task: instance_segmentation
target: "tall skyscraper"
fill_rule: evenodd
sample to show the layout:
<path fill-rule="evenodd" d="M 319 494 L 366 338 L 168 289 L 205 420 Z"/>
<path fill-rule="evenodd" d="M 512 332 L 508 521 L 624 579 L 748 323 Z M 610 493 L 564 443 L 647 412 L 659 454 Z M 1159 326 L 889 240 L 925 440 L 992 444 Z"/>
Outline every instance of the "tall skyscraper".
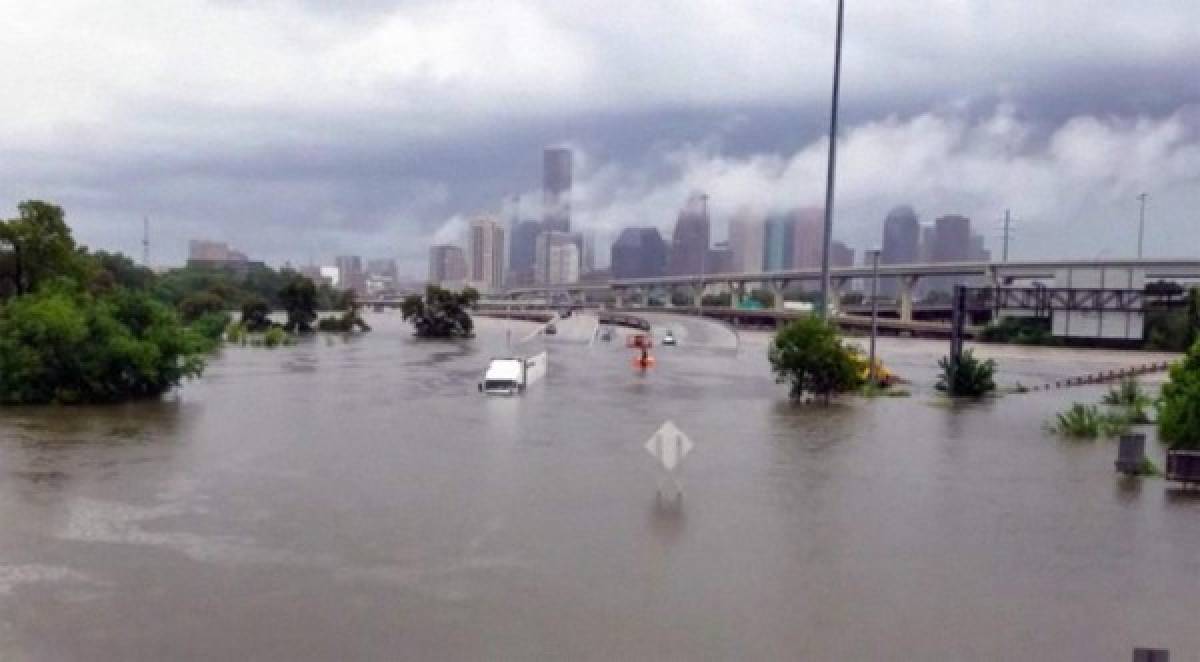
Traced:
<path fill-rule="evenodd" d="M 930 257 L 932 262 L 942 263 L 947 262 L 962 262 L 969 261 L 971 248 L 971 232 L 969 219 L 960 215 L 947 215 L 937 218 L 934 225 L 934 237 Z M 964 278 L 951 276 L 928 277 L 928 292 L 950 292 L 955 284 L 966 282 Z"/>
<path fill-rule="evenodd" d="M 667 259 L 667 247 L 656 227 L 631 227 L 623 229 L 611 249 L 611 271 L 613 279 L 656 277 L 663 275 Z"/>
<path fill-rule="evenodd" d="M 472 220 L 469 225 L 468 234 L 468 254 L 469 278 L 473 285 L 482 291 L 487 292 L 498 290 L 503 283 L 503 261 L 504 231 L 502 226 L 494 219 L 487 217 L 481 217 Z"/>
<path fill-rule="evenodd" d="M 713 248 L 709 251 L 706 265 L 707 267 L 707 273 L 716 274 L 736 273 L 733 267 L 733 253 L 728 241 L 723 241 L 714 243 Z"/>
<path fill-rule="evenodd" d="M 767 219 L 765 224 L 764 257 L 764 271 L 778 271 L 791 269 L 793 262 L 795 219 L 787 214 L 771 214 Z"/>
<path fill-rule="evenodd" d="M 971 244 L 968 259 L 975 261 L 990 261 L 991 257 L 990 251 L 986 248 L 984 235 L 972 233 L 971 238 Z"/>
<path fill-rule="evenodd" d="M 578 282 L 581 238 L 578 234 L 562 232 L 543 232 L 537 235 L 535 250 L 535 283 L 540 284 L 557 284 Z M 573 268 L 567 268 L 562 261 L 573 255 L 575 263 Z M 570 244 L 570 249 L 563 248 Z"/>
<path fill-rule="evenodd" d="M 395 259 L 387 258 L 372 259 L 367 262 L 366 269 L 368 275 L 377 275 L 390 277 L 394 279 L 398 276 Z"/>
<path fill-rule="evenodd" d="M 832 267 L 849 267 L 854 266 L 855 251 L 841 241 L 835 240 L 831 242 L 831 257 L 830 262 Z"/>
<path fill-rule="evenodd" d="M 824 227 L 824 212 L 822 208 L 816 207 L 807 207 L 791 211 L 788 215 L 793 222 L 792 233 L 791 268 L 799 269 L 808 268 L 819 268 L 822 262 Z"/>
<path fill-rule="evenodd" d="M 917 260 L 918 263 L 929 263 L 933 262 L 932 256 L 936 235 L 936 228 L 932 225 L 922 225 L 920 228 L 920 235 Z"/>
<path fill-rule="evenodd" d="M 456 287 L 462 284 L 467 277 L 467 265 L 464 252 L 461 247 L 448 244 L 430 246 L 430 260 L 429 281 L 434 284 L 444 285 L 448 287 Z"/>
<path fill-rule="evenodd" d="M 748 208 L 742 208 L 731 219 L 729 229 L 729 245 L 731 252 L 732 270 L 737 273 L 757 273 L 764 270 L 765 221 L 762 215 Z"/>
<path fill-rule="evenodd" d="M 595 232 L 590 230 L 579 233 L 582 238 L 582 246 L 580 271 L 581 275 L 590 273 L 596 270 L 596 237 Z"/>
<path fill-rule="evenodd" d="M 697 275 L 707 272 L 707 254 L 710 249 L 710 227 L 707 206 L 707 195 L 700 193 L 692 194 L 679 213 L 672 237 L 672 242 L 669 257 L 669 272 L 673 275 Z"/>
<path fill-rule="evenodd" d="M 339 273 L 340 288 L 353 290 L 357 294 L 365 294 L 366 289 L 365 284 L 366 280 L 361 257 L 354 255 L 347 256 L 337 256 L 334 261 Z"/>
<path fill-rule="evenodd" d="M 518 286 L 527 286 L 535 284 L 536 245 L 538 235 L 541 231 L 541 223 L 531 220 L 518 222 L 514 227 L 510 241 L 509 276 L 510 284 Z"/>
<path fill-rule="evenodd" d="M 960 215 L 947 215 L 939 218 L 935 221 L 935 238 L 931 258 L 935 262 L 961 262 L 969 259 L 971 246 L 971 232 L 969 219 Z"/>
<path fill-rule="evenodd" d="M 883 239 L 880 257 L 880 264 L 909 264 L 917 261 L 920 232 L 920 225 L 912 206 L 902 205 L 892 209 L 885 218 L 883 226 Z M 881 296 L 897 297 L 898 283 L 896 278 L 881 278 L 879 285 Z"/>
<path fill-rule="evenodd" d="M 547 147 L 543 154 L 543 227 L 544 231 L 569 232 L 571 227 L 570 218 L 571 211 L 570 198 L 572 183 L 572 167 L 573 157 L 569 147 Z"/>

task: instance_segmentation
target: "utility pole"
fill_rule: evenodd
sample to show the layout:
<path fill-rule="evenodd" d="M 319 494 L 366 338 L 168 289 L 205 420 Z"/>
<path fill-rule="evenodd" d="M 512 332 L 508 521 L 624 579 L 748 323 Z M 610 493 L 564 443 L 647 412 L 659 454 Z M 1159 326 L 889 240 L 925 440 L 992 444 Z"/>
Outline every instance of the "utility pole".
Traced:
<path fill-rule="evenodd" d="M 820 301 L 822 318 L 828 319 L 830 314 L 829 293 L 831 289 L 830 270 L 830 259 L 836 162 L 836 148 L 838 117 L 838 107 L 840 87 L 840 73 L 843 27 L 844 9 L 844 0 L 838 0 L 833 84 L 829 133 L 829 149 L 828 153 L 823 246 L 821 272 L 821 292 Z"/>
<path fill-rule="evenodd" d="M 1003 241 L 1002 262 L 1008 262 L 1009 254 L 1009 244 L 1011 236 L 1011 221 L 1010 210 L 1006 208 L 1005 213 L 1003 231 Z"/>
<path fill-rule="evenodd" d="M 704 289 L 704 278 L 706 267 L 706 259 L 710 243 L 710 238 L 706 236 L 704 246 L 700 258 L 700 273 L 699 290 L 697 294 L 695 302 L 698 316 L 702 316 L 702 302 Z M 705 227 L 711 230 L 709 223 L 708 210 L 708 194 L 702 192 L 701 197 L 702 211 Z"/>
<path fill-rule="evenodd" d="M 1148 194 L 1144 192 L 1137 196 L 1140 202 L 1139 227 L 1138 231 L 1137 254 L 1138 259 L 1143 258 L 1143 247 L 1144 229 L 1145 211 L 1146 199 L 1148 198 Z"/>
<path fill-rule="evenodd" d="M 143 238 L 142 242 L 143 252 L 142 261 L 144 267 L 149 268 L 150 266 L 150 250 L 149 227 L 148 217 L 144 217 L 143 221 Z"/>

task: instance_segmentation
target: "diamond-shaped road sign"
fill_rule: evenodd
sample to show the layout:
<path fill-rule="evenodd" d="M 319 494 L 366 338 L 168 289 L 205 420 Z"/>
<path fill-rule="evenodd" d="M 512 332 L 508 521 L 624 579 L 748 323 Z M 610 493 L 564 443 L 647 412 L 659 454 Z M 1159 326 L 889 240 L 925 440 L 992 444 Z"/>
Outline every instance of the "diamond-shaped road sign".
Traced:
<path fill-rule="evenodd" d="M 691 451 L 695 444 L 672 422 L 667 420 L 644 445 L 648 452 L 656 458 L 667 471 L 673 471 Z"/>

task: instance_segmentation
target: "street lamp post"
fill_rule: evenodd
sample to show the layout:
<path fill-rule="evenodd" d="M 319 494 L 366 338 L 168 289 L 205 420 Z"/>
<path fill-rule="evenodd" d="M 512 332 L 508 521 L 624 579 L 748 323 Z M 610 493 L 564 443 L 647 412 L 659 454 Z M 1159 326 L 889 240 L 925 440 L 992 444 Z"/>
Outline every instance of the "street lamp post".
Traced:
<path fill-rule="evenodd" d="M 840 73 L 844 8 L 844 0 L 838 0 L 833 84 L 829 133 L 829 146 L 827 166 L 823 245 L 821 272 L 821 295 L 820 300 L 822 317 L 828 319 L 830 314 L 829 293 L 831 288 L 830 275 L 830 256 L 832 229 L 836 159 L 836 146 L 838 119 L 838 108 L 840 85 Z"/>
<path fill-rule="evenodd" d="M 1148 194 L 1144 192 L 1137 196 L 1140 202 L 1139 224 L 1137 250 L 1137 256 L 1140 260 L 1143 256 L 1143 243 L 1144 231 L 1145 209 L 1146 201 Z"/>
<path fill-rule="evenodd" d="M 878 273 L 880 254 L 880 250 L 874 249 L 867 252 L 871 256 L 872 266 L 871 309 L 871 332 L 869 349 L 868 380 L 868 385 L 872 387 L 876 384 L 876 350 L 878 303 Z"/>
<path fill-rule="evenodd" d="M 698 318 L 703 316 L 702 310 L 703 306 L 704 281 L 706 266 L 706 259 L 709 248 L 709 237 L 707 233 L 707 228 L 709 228 L 708 207 L 708 195 L 703 193 L 701 197 L 703 214 L 706 231 L 704 247 L 701 253 L 700 260 L 700 272 L 699 291 L 695 296 L 695 302 Z"/>

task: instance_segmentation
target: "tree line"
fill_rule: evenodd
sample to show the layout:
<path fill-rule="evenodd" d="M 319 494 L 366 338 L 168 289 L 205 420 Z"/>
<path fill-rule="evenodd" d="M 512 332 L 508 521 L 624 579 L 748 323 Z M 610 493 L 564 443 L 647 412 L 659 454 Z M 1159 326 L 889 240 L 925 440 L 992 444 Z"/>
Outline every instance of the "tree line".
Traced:
<path fill-rule="evenodd" d="M 319 284 L 292 270 L 253 265 L 241 273 L 215 268 L 184 267 L 157 274 L 121 254 L 90 250 L 76 243 L 61 207 L 40 200 L 19 203 L 17 217 L 0 221 L 0 404 L 108 402 L 158 395 L 203 371 L 206 355 L 218 346 L 231 320 L 230 311 L 269 314 L 273 308 L 286 312 L 285 329 L 298 332 L 311 331 L 319 309 L 347 310 L 327 326 L 348 321 L 351 328 L 358 319 L 353 295 Z"/>

